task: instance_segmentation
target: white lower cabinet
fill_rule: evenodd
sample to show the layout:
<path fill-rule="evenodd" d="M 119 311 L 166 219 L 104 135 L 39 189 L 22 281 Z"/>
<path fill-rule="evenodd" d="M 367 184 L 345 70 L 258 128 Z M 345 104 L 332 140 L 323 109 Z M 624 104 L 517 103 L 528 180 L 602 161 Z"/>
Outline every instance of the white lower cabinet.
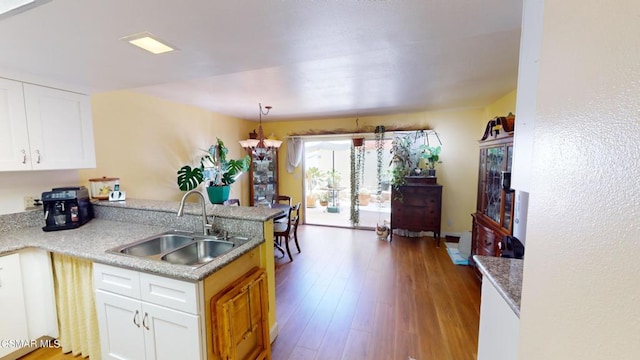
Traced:
<path fill-rule="evenodd" d="M 145 359 L 145 348 L 144 335 L 141 324 L 142 318 L 142 313 L 140 301 L 106 292 L 97 289 L 96 294 L 96 307 L 99 325 L 101 349 L 103 359 Z"/>
<path fill-rule="evenodd" d="M 27 249 L 10 255 L 0 256 L 0 358 L 23 348 L 29 345 L 29 341 L 36 340 L 44 336 L 49 336 L 54 338 L 58 336 L 57 320 L 51 263 L 48 251 L 37 249 Z"/>
<path fill-rule="evenodd" d="M 0 320 L 0 341 L 5 342 L 0 344 L 0 357 L 4 356 L 20 348 L 15 341 L 23 341 L 29 339 L 28 332 L 26 312 L 22 282 L 22 277 L 19 254 L 15 253 L 10 255 L 0 257 Z"/>
<path fill-rule="evenodd" d="M 203 359 L 205 354 L 201 318 L 198 313 L 198 284 L 181 281 L 100 264 L 94 264 L 94 283 L 96 287 L 96 305 L 99 325 L 102 359 L 129 359 L 134 360 L 145 359 L 149 360 L 156 359 Z"/>
<path fill-rule="evenodd" d="M 482 283 L 482 288 L 480 318 L 479 335 L 477 360 L 512 360 L 517 358 L 519 327 L 519 318 L 500 294 L 493 284 L 485 278 Z"/>

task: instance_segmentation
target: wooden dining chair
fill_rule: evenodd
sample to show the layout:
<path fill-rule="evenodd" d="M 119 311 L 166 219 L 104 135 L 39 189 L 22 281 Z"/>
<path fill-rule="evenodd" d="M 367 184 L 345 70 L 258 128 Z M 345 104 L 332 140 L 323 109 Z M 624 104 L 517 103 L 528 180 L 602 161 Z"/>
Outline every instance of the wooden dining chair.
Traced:
<path fill-rule="evenodd" d="M 283 241 L 285 243 L 286 251 L 291 261 L 293 261 L 292 255 L 291 255 L 288 243 L 291 231 L 291 215 L 293 210 L 294 209 L 290 207 L 287 212 L 288 214 L 282 222 L 274 222 L 274 247 L 281 252 L 284 258 L 285 251 L 282 246 Z"/>
<path fill-rule="evenodd" d="M 292 229 L 291 231 L 299 254 L 301 251 L 299 244 L 297 235 L 297 231 L 300 219 L 300 212 L 301 204 L 299 201 L 292 209 L 292 213 L 295 212 L 295 213 L 291 219 L 291 225 Z"/>
<path fill-rule="evenodd" d="M 291 197 L 286 195 L 275 195 L 273 198 L 272 203 L 276 203 L 283 204 L 291 206 Z M 286 217 L 285 217 L 275 220 L 275 222 L 285 222 L 287 221 Z"/>
<path fill-rule="evenodd" d="M 291 206 L 291 197 L 286 195 L 275 195 L 273 198 L 272 203 L 279 203 L 286 204 Z"/>

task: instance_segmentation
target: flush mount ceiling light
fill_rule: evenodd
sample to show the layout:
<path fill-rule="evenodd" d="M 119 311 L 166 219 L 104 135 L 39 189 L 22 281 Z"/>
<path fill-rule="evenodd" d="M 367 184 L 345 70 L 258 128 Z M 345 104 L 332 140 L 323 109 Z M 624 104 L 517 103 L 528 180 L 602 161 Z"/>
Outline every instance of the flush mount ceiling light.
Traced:
<path fill-rule="evenodd" d="M 134 45 L 154 54 L 160 54 L 176 50 L 174 48 L 161 41 L 149 32 L 144 32 L 123 37 L 120 40 L 126 41 Z"/>
<path fill-rule="evenodd" d="M 266 153 L 275 149 L 278 149 L 282 143 L 282 140 L 265 139 L 264 133 L 261 124 L 261 119 L 262 115 L 267 115 L 272 107 L 270 106 L 265 106 L 266 112 L 264 112 L 261 103 L 259 103 L 259 125 L 257 135 L 254 139 L 252 136 L 250 139 L 244 140 L 239 141 L 242 147 L 246 149 L 251 151 L 258 159 L 264 159 Z M 254 132 L 255 135 L 255 129 Z"/>
<path fill-rule="evenodd" d="M 52 0 L 4 0 L 0 2 L 0 16 L 10 16 L 27 10 L 45 3 Z"/>

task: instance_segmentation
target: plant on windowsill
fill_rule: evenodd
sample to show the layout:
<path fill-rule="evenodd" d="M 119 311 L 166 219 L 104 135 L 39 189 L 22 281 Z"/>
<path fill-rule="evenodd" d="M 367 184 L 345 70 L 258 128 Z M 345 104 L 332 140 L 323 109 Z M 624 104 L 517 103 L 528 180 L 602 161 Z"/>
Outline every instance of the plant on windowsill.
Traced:
<path fill-rule="evenodd" d="M 230 185 L 234 183 L 242 173 L 248 171 L 251 160 L 248 154 L 239 160 L 227 159 L 228 150 L 221 139 L 217 138 L 217 142 L 207 150 L 202 150 L 206 153 L 200 160 L 200 164 L 197 168 L 185 165 L 178 170 L 177 183 L 179 187 L 182 191 L 186 191 L 193 190 L 202 183 L 205 182 L 208 195 L 211 202 L 215 204 L 223 202 L 229 198 Z"/>

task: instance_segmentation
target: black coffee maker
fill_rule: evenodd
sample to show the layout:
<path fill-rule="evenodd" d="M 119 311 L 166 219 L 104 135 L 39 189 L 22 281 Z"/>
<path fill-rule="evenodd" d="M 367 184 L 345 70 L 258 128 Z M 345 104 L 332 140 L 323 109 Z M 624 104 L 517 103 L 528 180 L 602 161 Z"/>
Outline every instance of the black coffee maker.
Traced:
<path fill-rule="evenodd" d="M 42 193 L 42 197 L 44 212 L 45 224 L 43 231 L 52 231 L 77 228 L 83 225 L 93 218 L 93 210 L 89 198 L 89 191 L 83 186 L 78 187 L 70 187 L 54 188 L 50 191 Z"/>

